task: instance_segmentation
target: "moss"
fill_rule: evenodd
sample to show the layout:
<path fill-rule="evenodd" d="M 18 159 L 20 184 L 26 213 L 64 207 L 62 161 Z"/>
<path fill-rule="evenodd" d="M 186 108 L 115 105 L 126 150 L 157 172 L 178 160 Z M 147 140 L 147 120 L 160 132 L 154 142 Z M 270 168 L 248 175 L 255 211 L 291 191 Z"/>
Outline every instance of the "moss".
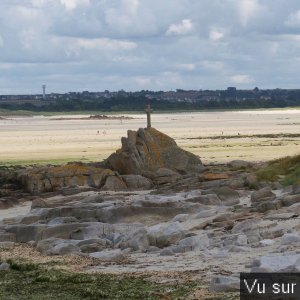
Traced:
<path fill-rule="evenodd" d="M 146 299 L 150 300 L 161 299 L 183 299 L 196 287 L 196 283 L 179 284 L 173 285 L 157 284 L 146 281 L 144 278 L 139 278 L 101 274 L 95 274 L 73 273 L 62 270 L 18 260 L 10 260 L 11 270 L 7 272 L 2 272 L 0 279 L 0 299 L 10 300 L 11 299 L 26 300 L 30 299 L 47 300 L 56 299 L 64 300 L 95 299 L 130 299 L 135 300 Z"/>

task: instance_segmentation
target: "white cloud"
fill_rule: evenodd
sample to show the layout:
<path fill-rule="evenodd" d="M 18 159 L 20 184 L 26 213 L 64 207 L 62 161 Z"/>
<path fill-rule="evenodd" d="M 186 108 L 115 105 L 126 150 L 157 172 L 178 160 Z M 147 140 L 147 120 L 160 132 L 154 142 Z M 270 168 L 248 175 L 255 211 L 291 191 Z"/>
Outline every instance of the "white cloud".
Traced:
<path fill-rule="evenodd" d="M 80 90 L 82 86 L 96 90 L 139 89 L 144 86 L 148 89 L 205 88 L 225 88 L 230 84 L 238 84 L 244 87 L 252 87 L 254 80 L 259 87 L 298 87 L 297 77 L 300 66 L 299 54 L 300 48 L 300 7 L 297 0 L 220 0 L 216 1 L 206 0 L 197 1 L 192 0 L 21 0 L 0 0 L 0 30 L 1 70 L 0 83 L 2 90 L 20 92 L 35 91 L 37 82 L 41 80 L 49 82 L 55 91 Z"/>
<path fill-rule="evenodd" d="M 214 41 L 218 41 L 224 37 L 224 31 L 223 33 L 220 29 L 214 28 L 212 28 L 209 33 L 209 36 L 210 40 Z"/>
<path fill-rule="evenodd" d="M 238 75 L 231 76 L 230 79 L 232 83 L 239 84 L 248 84 L 253 83 L 255 82 L 253 78 L 251 76 L 247 75 L 246 75 L 236 74 Z"/>
<path fill-rule="evenodd" d="M 71 11 L 77 8 L 78 6 L 83 5 L 90 5 L 90 0 L 60 0 L 61 4 L 67 9 L 65 10 Z"/>
<path fill-rule="evenodd" d="M 38 39 L 39 39 L 39 35 L 37 31 L 33 28 L 29 28 L 21 31 L 19 37 L 20 35 L 20 40 L 22 45 L 25 49 L 29 49 L 33 47 L 34 42 Z"/>
<path fill-rule="evenodd" d="M 256 16 L 262 7 L 259 2 L 259 0 L 238 0 L 238 6 L 240 21 L 244 27 L 245 26 L 246 26 L 251 19 Z"/>
<path fill-rule="evenodd" d="M 286 26 L 291 27 L 300 27 L 300 10 L 296 11 L 298 12 L 291 13 L 288 17 L 288 18 L 285 23 Z"/>
<path fill-rule="evenodd" d="M 138 85 L 143 87 L 148 86 L 149 86 L 150 82 L 151 84 L 151 79 L 146 77 L 136 77 L 135 80 Z"/>
<path fill-rule="evenodd" d="M 178 24 L 171 24 L 166 33 L 166 35 L 183 35 L 189 33 L 193 28 L 193 23 L 188 19 L 184 19 Z"/>
<path fill-rule="evenodd" d="M 204 61 L 203 60 L 202 65 L 206 70 L 215 71 L 221 71 L 224 67 L 224 63 L 219 61 Z"/>
<path fill-rule="evenodd" d="M 99 49 L 100 50 L 120 51 L 121 50 L 132 50 L 136 48 L 137 44 L 133 42 L 120 40 L 115 40 L 106 38 L 100 39 L 86 39 L 80 38 L 78 39 L 70 39 L 74 44 L 74 45 L 84 49 L 91 50 Z"/>
<path fill-rule="evenodd" d="M 2 36 L 0 34 L 0 47 L 3 47 L 4 45 L 4 40 Z"/>
<path fill-rule="evenodd" d="M 189 64 L 180 64 L 176 65 L 177 68 L 182 70 L 191 71 L 195 70 L 196 69 L 196 65 L 192 63 L 187 63 Z"/>

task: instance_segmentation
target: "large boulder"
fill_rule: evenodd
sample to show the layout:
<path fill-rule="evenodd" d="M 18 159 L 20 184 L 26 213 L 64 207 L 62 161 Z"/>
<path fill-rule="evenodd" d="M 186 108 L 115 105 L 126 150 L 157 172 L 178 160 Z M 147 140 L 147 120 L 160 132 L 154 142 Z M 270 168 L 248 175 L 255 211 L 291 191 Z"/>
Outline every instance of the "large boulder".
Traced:
<path fill-rule="evenodd" d="M 268 200 L 273 200 L 277 197 L 276 196 L 269 187 L 266 187 L 261 189 L 257 191 L 256 191 L 251 194 L 251 202 L 253 203 L 258 202 L 262 202 Z"/>
<path fill-rule="evenodd" d="M 202 171 L 203 166 L 199 157 L 180 148 L 172 138 L 161 132 L 153 128 L 149 128 L 143 129 L 141 128 L 137 131 L 128 131 L 127 138 L 123 137 L 121 140 L 122 144 L 122 148 L 115 153 L 109 156 L 105 163 L 106 167 L 122 174 L 143 174 L 146 172 L 154 172 L 161 168 L 165 168 L 184 174 Z"/>
<path fill-rule="evenodd" d="M 153 184 L 151 180 L 140 175 L 124 175 L 122 176 L 121 176 L 126 185 L 128 189 L 133 190 L 148 190 L 152 188 L 153 186 Z"/>
<path fill-rule="evenodd" d="M 271 272 L 299 272 L 300 270 L 300 254 L 286 254 L 288 255 L 276 256 L 263 256 L 253 261 L 252 266 L 251 272 L 263 273 L 264 272 L 268 273 Z"/>
<path fill-rule="evenodd" d="M 172 222 L 170 223 L 158 224 L 148 228 L 148 236 L 150 243 L 150 245 L 156 246 L 160 248 L 169 246 L 176 243 L 184 237 L 185 233 L 183 226 L 178 222 Z"/>

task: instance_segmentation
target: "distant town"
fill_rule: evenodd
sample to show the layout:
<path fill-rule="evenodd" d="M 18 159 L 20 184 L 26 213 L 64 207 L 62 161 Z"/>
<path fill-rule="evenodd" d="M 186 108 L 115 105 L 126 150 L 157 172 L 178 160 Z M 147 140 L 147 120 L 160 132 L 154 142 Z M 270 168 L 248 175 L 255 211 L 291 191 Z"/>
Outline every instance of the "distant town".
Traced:
<path fill-rule="evenodd" d="M 91 92 L 87 91 L 62 93 L 46 93 L 46 85 L 42 85 L 41 94 L 29 95 L 0 95 L 0 108 L 13 109 L 21 109 L 38 110 L 42 108 L 51 111 L 56 109 L 67 110 L 85 110 L 89 109 L 110 110 L 121 110 L 128 109 L 139 110 L 147 103 L 151 103 L 155 107 L 163 109 L 186 109 L 217 108 L 236 108 L 243 107 L 247 108 L 264 107 L 277 107 L 300 106 L 300 89 L 260 89 L 256 87 L 250 90 L 240 90 L 235 87 L 229 87 L 225 90 L 188 90 L 178 89 L 175 91 L 156 91 L 144 90 L 133 92 L 127 92 L 123 90 L 113 92 L 106 90 L 102 92 Z"/>

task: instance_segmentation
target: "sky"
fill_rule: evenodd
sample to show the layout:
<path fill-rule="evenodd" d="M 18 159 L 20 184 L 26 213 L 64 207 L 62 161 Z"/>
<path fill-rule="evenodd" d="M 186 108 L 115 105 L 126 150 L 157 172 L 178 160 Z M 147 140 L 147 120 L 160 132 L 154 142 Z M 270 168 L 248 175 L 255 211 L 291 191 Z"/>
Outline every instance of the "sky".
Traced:
<path fill-rule="evenodd" d="M 123 89 L 127 91 L 147 90 L 204 89 L 224 89 L 231 85 L 241 89 L 264 88 L 299 88 L 300 71 L 300 0 L 295 0 L 0 0 L 0 94 L 41 94 L 42 84 L 46 84 L 48 93 L 76 91 L 115 91 Z"/>

